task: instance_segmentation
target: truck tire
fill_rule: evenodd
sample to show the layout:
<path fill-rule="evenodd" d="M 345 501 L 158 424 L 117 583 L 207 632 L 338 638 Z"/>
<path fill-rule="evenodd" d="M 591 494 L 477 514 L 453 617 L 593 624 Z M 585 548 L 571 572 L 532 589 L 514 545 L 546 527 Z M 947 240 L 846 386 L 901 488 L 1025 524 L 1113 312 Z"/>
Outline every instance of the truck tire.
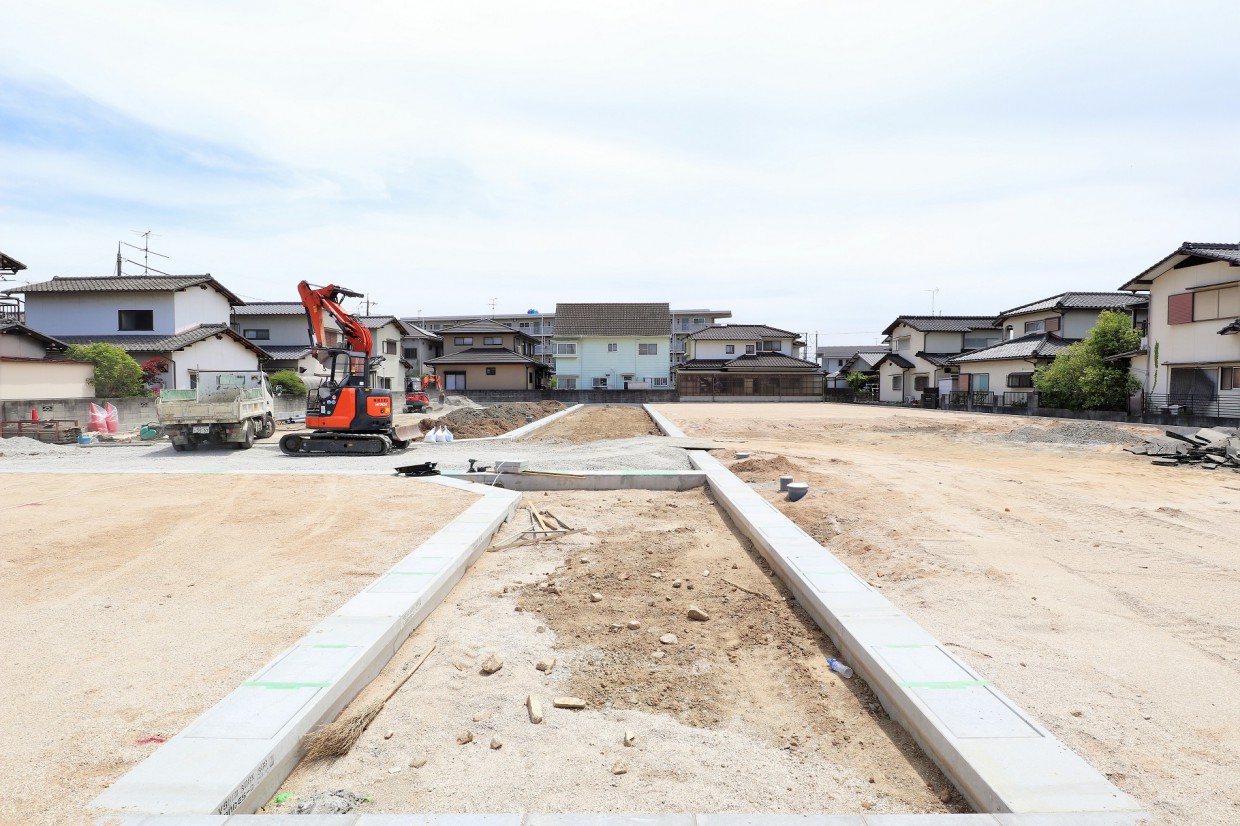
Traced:
<path fill-rule="evenodd" d="M 245 421 L 243 428 L 243 433 L 241 441 L 234 443 L 239 450 L 247 450 L 253 447 L 255 436 L 255 424 L 251 421 Z"/>
<path fill-rule="evenodd" d="M 172 444 L 173 450 L 179 452 L 185 452 L 188 448 L 187 444 L 174 442 Z"/>
<path fill-rule="evenodd" d="M 275 432 L 275 422 L 271 415 L 265 415 L 262 419 L 258 434 L 258 438 L 263 439 L 270 438 Z"/>

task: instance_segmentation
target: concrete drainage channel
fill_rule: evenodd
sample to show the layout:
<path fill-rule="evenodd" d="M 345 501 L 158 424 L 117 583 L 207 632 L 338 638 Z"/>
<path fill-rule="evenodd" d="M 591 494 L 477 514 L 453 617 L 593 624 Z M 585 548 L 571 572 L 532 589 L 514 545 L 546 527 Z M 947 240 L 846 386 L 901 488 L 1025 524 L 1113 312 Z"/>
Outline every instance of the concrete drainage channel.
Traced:
<path fill-rule="evenodd" d="M 617 472 L 518 477 L 508 474 L 451 474 L 426 480 L 481 495 L 479 500 L 308 634 L 99 796 L 91 807 L 118 813 L 98 819 L 100 824 L 187 826 L 264 824 L 290 816 L 306 826 L 560 826 L 571 824 L 677 826 L 1020 826 L 1125 826 L 1154 822 L 1139 806 L 974 672 L 705 451 L 689 451 L 696 472 Z M 379 672 L 413 630 L 428 616 L 485 550 L 496 530 L 512 516 L 519 498 L 513 487 L 523 490 L 684 490 L 705 485 L 877 695 L 890 715 L 902 723 L 981 814 L 920 815 L 548 814 L 250 815 L 276 792 L 299 759 L 301 739 L 318 725 L 334 718 Z M 583 408 L 579 405 L 508 434 L 519 437 Z M 685 436 L 656 410 L 643 406 L 665 436 Z"/>

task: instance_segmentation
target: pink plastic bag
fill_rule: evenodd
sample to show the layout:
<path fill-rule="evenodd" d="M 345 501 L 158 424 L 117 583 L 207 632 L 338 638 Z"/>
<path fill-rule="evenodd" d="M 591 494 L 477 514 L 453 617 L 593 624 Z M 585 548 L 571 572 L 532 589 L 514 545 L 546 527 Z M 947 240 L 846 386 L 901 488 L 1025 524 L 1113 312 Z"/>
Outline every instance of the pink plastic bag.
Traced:
<path fill-rule="evenodd" d="M 106 404 L 106 415 L 105 420 L 108 433 L 115 433 L 119 431 L 119 412 L 110 402 Z"/>
<path fill-rule="evenodd" d="M 101 433 L 107 433 L 106 411 L 93 403 L 90 403 L 90 418 L 87 430 L 92 432 Z"/>

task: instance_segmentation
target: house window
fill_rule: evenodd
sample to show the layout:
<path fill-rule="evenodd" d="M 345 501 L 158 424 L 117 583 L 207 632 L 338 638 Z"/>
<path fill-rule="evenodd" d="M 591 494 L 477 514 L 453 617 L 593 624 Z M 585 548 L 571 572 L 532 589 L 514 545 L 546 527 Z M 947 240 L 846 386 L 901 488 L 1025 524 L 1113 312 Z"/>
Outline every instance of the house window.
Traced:
<path fill-rule="evenodd" d="M 485 367 L 485 375 L 492 376 L 496 375 L 496 367 Z"/>
<path fill-rule="evenodd" d="M 576 343 L 559 343 L 555 345 L 555 354 L 562 355 L 576 355 Z"/>
<path fill-rule="evenodd" d="M 389 377 L 379 377 L 379 386 L 383 389 L 391 389 L 392 385 L 392 379 Z"/>
<path fill-rule="evenodd" d="M 557 381 L 557 386 L 563 389 L 569 390 L 573 390 L 577 389 L 577 378 L 574 376 L 565 376 L 559 378 Z"/>
<path fill-rule="evenodd" d="M 404 358 L 409 359 L 416 360 L 418 357 L 418 348 L 404 348 Z"/>
<path fill-rule="evenodd" d="M 665 387 L 669 386 L 669 379 L 666 377 L 654 377 L 652 380 L 652 386 L 657 388 L 658 387 Z"/>
<path fill-rule="evenodd" d="M 985 348 L 1000 343 L 999 334 L 996 330 L 993 338 L 988 337 L 984 338 L 975 336 L 973 337 L 965 336 L 963 340 L 963 346 L 964 350 L 973 350 Z"/>
<path fill-rule="evenodd" d="M 892 376 L 892 383 L 891 387 L 893 391 L 903 391 L 903 374 L 896 374 Z"/>
<path fill-rule="evenodd" d="M 1220 371 L 1220 390 L 1240 390 L 1240 367 L 1223 367 Z"/>
<path fill-rule="evenodd" d="M 658 345 L 654 343 L 638 343 L 638 355 L 657 355 Z"/>
<path fill-rule="evenodd" d="M 398 351 L 398 346 L 396 340 L 384 340 L 383 345 L 383 352 L 388 355 L 395 355 Z"/>
<path fill-rule="evenodd" d="M 761 342 L 761 349 L 764 351 L 782 351 L 782 342 L 777 340 L 775 341 L 765 341 Z"/>
<path fill-rule="evenodd" d="M 607 348 L 608 352 L 618 352 L 618 343 L 608 343 Z"/>
<path fill-rule="evenodd" d="M 910 349 L 911 343 L 911 337 L 907 336 L 903 337 L 900 337 L 895 340 L 896 345 L 895 350 L 898 351 L 902 351 Z"/>
<path fill-rule="evenodd" d="M 153 331 L 153 310 L 118 310 L 118 331 Z"/>
<path fill-rule="evenodd" d="M 927 389 L 929 385 L 929 376 L 926 374 L 916 374 L 914 378 L 913 390 L 917 392 L 923 391 Z"/>
<path fill-rule="evenodd" d="M 530 322 L 518 322 L 518 328 L 523 330 L 528 329 L 532 326 Z"/>
<path fill-rule="evenodd" d="M 1045 328 L 1045 320 L 1038 320 L 1036 321 L 1029 321 L 1024 323 L 1024 332 L 1027 334 L 1037 332 L 1043 332 Z"/>
<path fill-rule="evenodd" d="M 473 344 L 473 337 L 456 336 L 458 337 L 454 337 L 454 345 L 460 346 L 471 345 Z"/>
<path fill-rule="evenodd" d="M 750 344 L 745 346 L 745 354 L 755 354 L 755 345 Z"/>
<path fill-rule="evenodd" d="M 488 336 L 484 338 L 484 345 L 491 346 L 500 346 L 503 344 L 503 340 L 502 336 Z"/>
<path fill-rule="evenodd" d="M 592 380 L 592 387 L 595 389 L 607 389 L 608 385 L 608 381 L 607 377 L 594 377 Z"/>
<path fill-rule="evenodd" d="M 735 345 L 729 344 L 725 346 L 725 354 L 735 354 Z"/>
<path fill-rule="evenodd" d="M 1168 311 L 1167 320 L 1168 324 L 1180 324 L 1192 322 L 1194 318 L 1194 297 L 1192 293 L 1181 293 L 1168 296 Z"/>
<path fill-rule="evenodd" d="M 270 340 L 270 333 L 269 329 L 243 329 L 243 336 L 248 340 Z"/>
<path fill-rule="evenodd" d="M 1033 388 L 1033 372 L 1024 372 L 1022 373 L 1010 373 L 1007 377 L 1007 387 L 1012 388 Z"/>

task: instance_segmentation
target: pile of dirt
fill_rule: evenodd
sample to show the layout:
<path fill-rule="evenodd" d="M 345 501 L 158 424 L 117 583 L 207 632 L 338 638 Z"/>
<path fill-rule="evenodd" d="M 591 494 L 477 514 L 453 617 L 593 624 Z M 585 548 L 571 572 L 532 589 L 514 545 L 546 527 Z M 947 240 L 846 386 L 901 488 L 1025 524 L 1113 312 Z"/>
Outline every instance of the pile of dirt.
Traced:
<path fill-rule="evenodd" d="M 454 438 L 476 438 L 500 436 L 527 424 L 527 418 L 532 416 L 534 421 L 564 409 L 565 405 L 557 401 L 549 400 L 535 403 L 523 402 L 505 403 L 483 408 L 464 408 L 453 411 L 439 418 L 424 418 L 418 424 L 424 433 L 440 425 L 446 426 L 453 434 Z"/>
<path fill-rule="evenodd" d="M 47 443 L 24 436 L 4 437 L 0 442 L 0 456 L 41 456 L 58 455 L 77 451 L 76 445 L 62 445 Z"/>
<path fill-rule="evenodd" d="M 800 470 L 800 467 L 782 456 L 775 456 L 770 458 L 753 458 L 737 462 L 731 465 L 729 469 L 734 473 L 743 477 L 753 476 L 768 479 L 776 478 L 781 475 L 788 475 Z"/>
<path fill-rule="evenodd" d="M 590 406 L 552 424 L 531 437 L 531 441 L 565 441 L 575 443 L 622 439 L 640 436 L 657 436 L 661 433 L 644 409 L 633 406 Z"/>
<path fill-rule="evenodd" d="M 1029 426 L 1015 429 L 999 438 L 1004 441 L 1024 443 L 1075 444 L 1077 445 L 1133 444 L 1141 440 L 1139 436 L 1130 430 L 1108 423 L 1082 420 L 1047 427 Z"/>

